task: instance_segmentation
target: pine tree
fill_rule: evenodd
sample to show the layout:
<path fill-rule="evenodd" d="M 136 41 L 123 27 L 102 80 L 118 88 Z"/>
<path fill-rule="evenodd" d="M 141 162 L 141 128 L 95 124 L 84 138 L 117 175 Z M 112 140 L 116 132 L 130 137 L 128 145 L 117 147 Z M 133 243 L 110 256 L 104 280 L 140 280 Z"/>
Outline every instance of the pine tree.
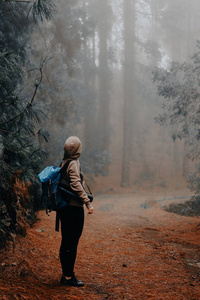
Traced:
<path fill-rule="evenodd" d="M 187 138 L 189 149 L 188 156 L 194 161 L 198 162 L 200 155 L 199 147 L 200 131 L 200 111 L 199 107 L 200 97 L 199 86 L 200 64 L 200 40 L 197 43 L 197 51 L 188 62 L 182 63 L 173 62 L 168 69 L 160 68 L 156 68 L 154 71 L 154 77 L 153 79 L 157 86 L 158 95 L 163 97 L 163 104 L 162 106 L 163 112 L 154 120 L 161 125 L 169 125 L 167 126 L 176 125 L 177 127 L 177 131 L 172 137 L 173 140 Z M 197 165 L 197 172 L 194 174 L 188 174 L 191 183 L 191 187 L 199 196 L 200 190 L 200 173 L 199 162 Z"/>
<path fill-rule="evenodd" d="M 0 247 L 10 231 L 16 231 L 19 226 L 17 219 L 17 209 L 22 206 L 27 208 L 26 204 L 22 203 L 23 195 L 16 194 L 15 187 L 16 180 L 18 180 L 27 192 L 24 182 L 30 181 L 34 182 L 34 178 L 40 170 L 43 159 L 47 157 L 46 151 L 41 147 L 40 140 L 42 137 L 47 139 L 47 134 L 38 126 L 44 115 L 37 107 L 35 100 L 37 92 L 42 80 L 44 60 L 38 68 L 39 76 L 33 87 L 32 95 L 30 98 L 22 91 L 27 79 L 25 70 L 27 55 L 27 48 L 29 36 L 36 21 L 51 18 L 53 11 L 53 4 L 48 0 L 28 1 L 20 3 L 19 1 L 4 1 L 0 3 L 0 17 L 2 21 L 0 25 L 0 191 L 1 195 L 0 204 L 0 215 L 1 219 L 0 226 L 1 231 L 0 236 Z M 31 204 L 33 209 L 34 203 Z"/>

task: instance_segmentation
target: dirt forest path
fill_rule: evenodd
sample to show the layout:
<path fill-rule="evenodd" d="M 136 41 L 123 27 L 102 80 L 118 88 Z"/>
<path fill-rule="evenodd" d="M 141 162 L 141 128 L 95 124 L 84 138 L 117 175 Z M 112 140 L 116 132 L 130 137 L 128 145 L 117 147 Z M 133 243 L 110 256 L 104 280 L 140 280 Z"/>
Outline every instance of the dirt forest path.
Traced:
<path fill-rule="evenodd" d="M 95 200 L 95 212 L 92 216 L 85 213 L 85 227 L 80 242 L 75 270 L 76 276 L 84 281 L 85 286 L 81 288 L 59 286 L 61 274 L 58 252 L 60 243 L 60 233 L 54 232 L 55 218 L 54 212 L 48 217 L 44 210 L 38 213 L 38 221 L 33 227 L 28 229 L 28 235 L 19 239 L 6 250 L 1 253 L 0 262 L 0 299 L 4 300 L 11 299 L 63 299 L 94 300 L 101 299 L 123 299 L 127 300 L 137 299 L 141 300 L 150 299 L 191 300 L 200 299 L 200 219 L 196 217 L 186 217 L 164 211 L 161 207 L 165 201 L 157 201 L 161 196 L 144 192 L 135 194 L 98 196 Z"/>

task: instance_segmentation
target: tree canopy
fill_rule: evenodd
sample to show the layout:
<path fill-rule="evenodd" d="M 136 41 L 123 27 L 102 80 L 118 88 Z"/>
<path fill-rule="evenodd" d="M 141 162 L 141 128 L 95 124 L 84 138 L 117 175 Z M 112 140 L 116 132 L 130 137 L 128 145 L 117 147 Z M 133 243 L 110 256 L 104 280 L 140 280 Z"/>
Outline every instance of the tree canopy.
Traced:
<path fill-rule="evenodd" d="M 197 51 L 188 62 L 182 63 L 172 62 L 169 69 L 160 68 L 156 68 L 153 73 L 153 80 L 157 85 L 158 95 L 165 99 L 162 104 L 162 113 L 154 119 L 155 121 L 161 125 L 176 126 L 177 130 L 173 133 L 172 138 L 175 142 L 176 138 L 183 139 L 188 145 L 188 157 L 197 162 L 197 171 L 194 173 L 188 174 L 188 178 L 191 184 L 191 188 L 198 194 L 200 193 L 200 167 L 199 163 L 200 153 L 199 147 L 200 133 L 200 107 L 199 103 L 200 95 L 200 40 L 197 43 Z"/>
<path fill-rule="evenodd" d="M 200 41 L 197 44 L 197 51 L 191 58 L 189 62 L 181 63 L 172 62 L 169 69 L 160 68 L 156 68 L 153 73 L 153 80 L 157 85 L 158 95 L 163 97 L 164 101 L 162 107 L 163 113 L 154 119 L 161 125 L 176 125 L 178 129 L 175 135 L 173 135 L 173 139 L 180 138 L 189 138 L 194 141 L 199 139 L 200 113 L 199 105 L 200 93 Z M 199 151 L 194 154 L 193 158 L 199 158 L 200 153 Z"/>

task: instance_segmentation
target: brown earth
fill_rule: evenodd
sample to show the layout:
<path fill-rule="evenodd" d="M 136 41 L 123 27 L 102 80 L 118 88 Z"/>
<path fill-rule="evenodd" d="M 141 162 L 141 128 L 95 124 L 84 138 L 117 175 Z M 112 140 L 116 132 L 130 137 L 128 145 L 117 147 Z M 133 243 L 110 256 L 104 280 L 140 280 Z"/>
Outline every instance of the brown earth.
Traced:
<path fill-rule="evenodd" d="M 170 299 L 191 300 L 200 299 L 200 219 L 196 217 L 186 217 L 164 211 L 162 205 L 183 200 L 172 200 L 158 201 L 163 197 L 152 192 L 136 192 L 132 194 L 110 195 L 98 196 L 95 200 L 95 211 L 93 215 L 85 215 L 85 224 L 84 231 L 79 244 L 78 253 L 75 269 L 76 276 L 83 280 L 86 286 L 80 288 L 60 286 L 61 269 L 58 255 L 61 235 L 54 231 L 55 219 L 55 214 L 46 215 L 45 210 L 38 213 L 38 221 L 33 227 L 27 230 L 27 236 L 19 238 L 0 254 L 0 299 L 81 299 L 127 299 Z M 183 192 L 178 196 L 185 196 Z M 168 196 L 173 199 L 173 194 Z"/>

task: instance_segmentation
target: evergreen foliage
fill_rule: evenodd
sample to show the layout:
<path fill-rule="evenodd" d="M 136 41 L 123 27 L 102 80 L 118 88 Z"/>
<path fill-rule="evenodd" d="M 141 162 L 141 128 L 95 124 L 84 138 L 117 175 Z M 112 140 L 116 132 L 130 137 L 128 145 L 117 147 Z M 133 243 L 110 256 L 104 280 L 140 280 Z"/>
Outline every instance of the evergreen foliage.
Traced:
<path fill-rule="evenodd" d="M 162 105 L 163 113 L 156 117 L 155 121 L 161 125 L 177 125 L 177 132 L 172 137 L 174 141 L 177 138 L 182 139 L 184 138 L 190 146 L 188 156 L 193 160 L 199 161 L 200 155 L 199 145 L 200 119 L 200 46 L 200 40 L 197 43 L 197 52 L 191 57 L 190 61 L 182 64 L 174 62 L 171 65 L 169 69 L 158 68 L 154 70 L 153 75 L 154 75 L 153 79 L 157 86 L 158 95 L 164 98 Z M 198 195 L 200 192 L 200 165 L 196 174 L 189 175 L 192 190 L 195 190 Z"/>
<path fill-rule="evenodd" d="M 33 2 L 29 1 L 22 4 L 16 1 L 3 1 L 0 5 L 0 16 L 3 21 L 0 25 L 0 187 L 1 197 L 0 202 L 1 208 L 0 213 L 1 219 L 0 228 L 1 232 L 0 237 L 0 247 L 10 231 L 16 231 L 19 226 L 17 219 L 17 210 L 21 207 L 25 207 L 30 210 L 35 206 L 33 197 L 31 204 L 30 198 L 34 195 L 28 194 L 26 195 L 29 206 L 23 201 L 27 189 L 23 182 L 31 181 L 39 172 L 44 158 L 47 158 L 47 154 L 40 144 L 40 140 L 43 136 L 47 140 L 47 135 L 44 130 L 40 130 L 38 125 L 45 115 L 39 110 L 34 102 L 38 88 L 42 80 L 42 70 L 43 64 L 39 67 L 38 71 L 40 75 L 39 80 L 36 81 L 30 99 L 23 92 L 23 87 L 28 79 L 25 71 L 28 35 L 32 29 L 33 23 L 32 18 L 36 22 L 36 15 L 42 20 L 44 16 L 48 19 L 52 16 L 52 5 L 50 1 L 42 0 Z M 19 191 L 16 194 L 16 183 L 17 181 L 22 191 L 21 195 Z M 33 14 L 31 18 L 30 12 L 32 8 Z"/>

